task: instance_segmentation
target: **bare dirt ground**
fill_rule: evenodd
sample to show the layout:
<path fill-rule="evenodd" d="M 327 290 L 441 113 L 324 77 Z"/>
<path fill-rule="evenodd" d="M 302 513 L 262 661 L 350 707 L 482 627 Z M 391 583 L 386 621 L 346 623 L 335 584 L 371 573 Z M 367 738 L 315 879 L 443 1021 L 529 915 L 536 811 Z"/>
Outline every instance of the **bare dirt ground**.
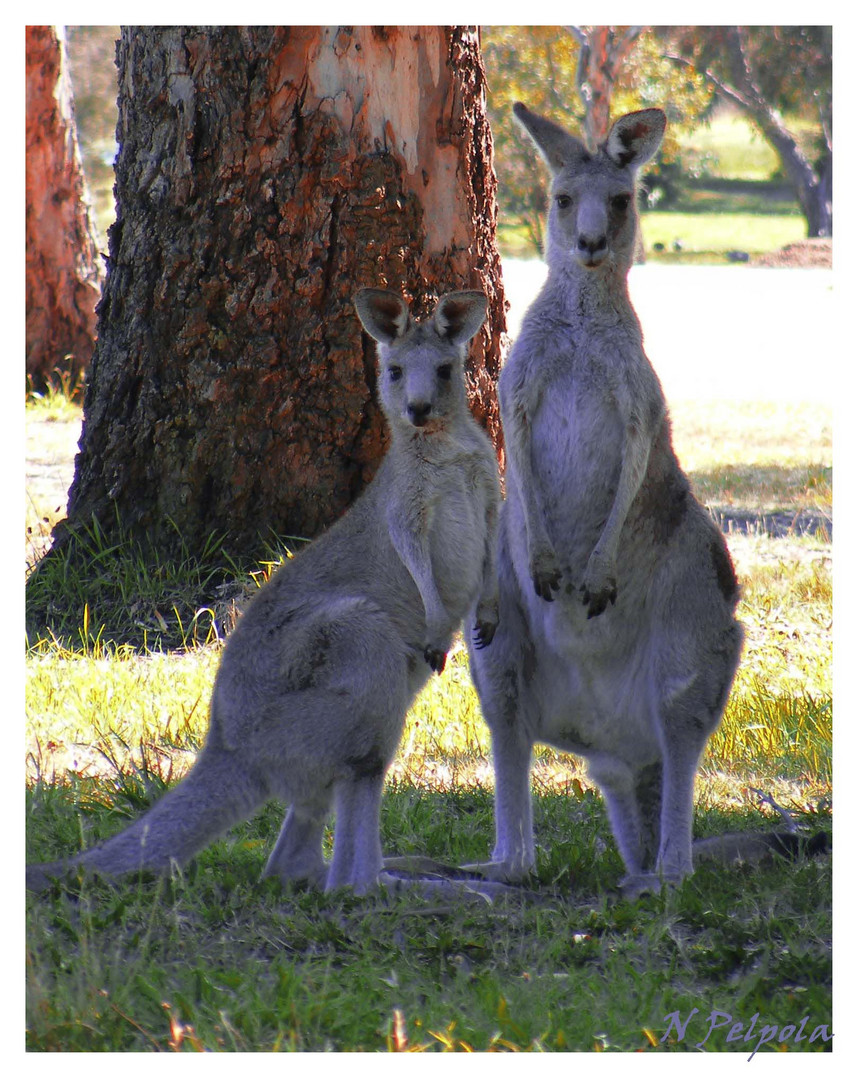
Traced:
<path fill-rule="evenodd" d="M 25 556 L 27 567 L 32 566 L 50 545 L 50 532 L 54 523 L 65 516 L 68 490 L 74 475 L 74 461 L 81 429 L 80 418 L 58 419 L 47 418 L 34 410 L 28 410 L 25 420 L 25 445 L 26 467 L 25 502 L 26 539 Z"/>
<path fill-rule="evenodd" d="M 787 246 L 778 251 L 754 257 L 751 261 L 754 266 L 776 267 L 811 268 L 832 269 L 832 238 L 810 238 Z"/>

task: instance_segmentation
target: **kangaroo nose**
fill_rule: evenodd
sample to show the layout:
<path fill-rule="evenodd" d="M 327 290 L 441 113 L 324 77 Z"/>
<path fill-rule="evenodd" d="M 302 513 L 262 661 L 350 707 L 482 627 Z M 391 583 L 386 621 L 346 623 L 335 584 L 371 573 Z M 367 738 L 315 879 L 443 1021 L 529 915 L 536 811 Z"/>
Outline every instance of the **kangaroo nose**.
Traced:
<path fill-rule="evenodd" d="M 431 409 L 431 404 L 426 402 L 410 402 L 407 406 L 407 411 L 410 419 L 415 426 L 422 426 L 427 422 Z"/>
<path fill-rule="evenodd" d="M 590 236 L 583 233 L 578 236 L 577 246 L 578 250 L 581 254 L 592 258 L 603 253 L 607 247 L 607 239 L 605 233 L 597 236 Z"/>

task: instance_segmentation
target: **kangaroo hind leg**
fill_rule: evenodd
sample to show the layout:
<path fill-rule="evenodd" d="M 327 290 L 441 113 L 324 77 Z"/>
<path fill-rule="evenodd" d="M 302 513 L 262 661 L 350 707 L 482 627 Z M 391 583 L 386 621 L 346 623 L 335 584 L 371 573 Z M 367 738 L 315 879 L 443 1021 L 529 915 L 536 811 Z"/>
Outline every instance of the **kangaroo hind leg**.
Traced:
<path fill-rule="evenodd" d="M 353 776 L 338 781 L 335 787 L 335 816 L 334 851 L 326 883 L 326 892 L 346 885 L 359 894 L 363 894 L 376 885 L 383 864 L 379 822 L 385 767 L 381 760 L 377 766 L 363 773 L 358 768 Z"/>
<path fill-rule="evenodd" d="M 719 639 L 719 647 L 707 651 L 700 661 L 698 672 L 687 680 L 676 680 L 677 691 L 664 697 L 657 707 L 663 748 L 663 775 L 660 838 L 657 871 L 663 881 L 676 884 L 692 872 L 692 831 L 695 775 L 708 738 L 720 723 L 732 684 L 742 640 L 740 627 L 733 623 Z"/>
<path fill-rule="evenodd" d="M 378 822 L 385 774 L 396 752 L 410 698 L 409 659 L 401 638 L 387 616 L 368 601 L 340 600 L 337 620 L 315 627 L 315 635 L 326 643 L 312 670 L 313 685 L 286 697 L 281 710 L 292 724 L 295 758 L 288 762 L 286 785 L 293 803 L 270 861 L 271 869 L 284 879 L 300 875 L 324 882 L 327 890 L 347 886 L 362 894 L 374 885 L 383 866 Z M 321 853 L 322 828 L 332 797 L 335 815 L 334 849 L 331 863 L 326 872 Z"/>
<path fill-rule="evenodd" d="M 537 676 L 537 660 L 522 610 L 512 590 L 513 570 L 504 550 L 500 559 L 500 614 L 499 625 L 490 648 L 477 650 L 470 641 L 469 651 L 471 671 L 478 691 L 482 713 L 492 735 L 492 753 L 495 782 L 495 844 L 490 862 L 467 865 L 464 869 L 501 882 L 521 882 L 531 874 L 535 866 L 531 776 L 533 738 L 531 732 L 539 727 L 534 682 Z"/>
<path fill-rule="evenodd" d="M 277 841 L 270 855 L 263 872 L 263 877 L 276 876 L 284 883 L 291 881 L 308 881 L 311 885 L 321 888 L 325 885 L 328 869 L 324 861 L 322 845 L 325 822 L 330 808 L 330 798 L 323 792 L 317 800 L 296 801 L 288 809 Z"/>
<path fill-rule="evenodd" d="M 616 845 L 623 860 L 626 872 L 621 884 L 624 894 L 635 895 L 649 891 L 659 891 L 660 884 L 655 872 L 655 867 L 659 845 L 662 787 L 662 766 L 659 760 L 636 769 L 614 759 L 607 758 L 589 761 L 589 774 L 600 786 Z"/>

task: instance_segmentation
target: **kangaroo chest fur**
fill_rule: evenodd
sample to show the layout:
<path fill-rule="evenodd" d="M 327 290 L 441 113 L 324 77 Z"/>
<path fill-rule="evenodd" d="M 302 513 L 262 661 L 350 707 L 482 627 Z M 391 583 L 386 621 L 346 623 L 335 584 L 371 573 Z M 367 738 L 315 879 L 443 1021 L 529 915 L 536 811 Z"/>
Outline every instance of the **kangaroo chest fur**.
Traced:
<path fill-rule="evenodd" d="M 488 471 L 485 455 L 479 454 L 478 447 L 455 435 L 438 441 L 430 453 L 417 439 L 412 448 L 412 470 L 416 480 L 415 493 L 426 516 L 427 540 L 431 565 L 440 595 L 455 627 L 464 618 L 481 585 L 486 537 L 486 498 L 481 495 L 487 488 L 485 475 Z M 420 611 L 420 601 L 416 591 L 414 601 Z M 406 580 L 406 585 L 414 589 L 414 584 Z"/>

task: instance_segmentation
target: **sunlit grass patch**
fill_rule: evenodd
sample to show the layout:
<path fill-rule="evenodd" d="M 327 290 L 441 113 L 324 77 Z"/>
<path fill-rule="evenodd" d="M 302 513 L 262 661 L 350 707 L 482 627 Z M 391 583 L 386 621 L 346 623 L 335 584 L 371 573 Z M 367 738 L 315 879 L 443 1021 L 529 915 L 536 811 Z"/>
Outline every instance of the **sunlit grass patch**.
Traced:
<path fill-rule="evenodd" d="M 671 402 L 673 442 L 684 470 L 700 473 L 715 471 L 722 468 L 765 467 L 814 470 L 832 468 L 833 416 L 831 406 L 813 402 L 681 401 Z M 828 487 L 820 493 L 823 499 L 831 495 Z"/>
<path fill-rule="evenodd" d="M 800 213 L 768 214 L 733 212 L 714 214 L 667 211 L 652 211 L 642 215 L 642 233 L 648 260 L 660 261 L 661 253 L 658 245 L 662 245 L 666 259 L 675 262 L 682 256 L 684 262 L 726 262 L 726 253 L 737 251 L 752 254 L 771 252 L 804 239 L 807 233 L 806 222 Z M 680 248 L 679 252 L 674 251 L 677 244 Z"/>
<path fill-rule="evenodd" d="M 723 722 L 709 742 L 705 762 L 718 765 L 720 769 L 741 774 L 746 770 L 761 774 L 767 767 L 767 775 L 773 777 L 806 778 L 814 783 L 829 785 L 832 777 L 832 699 L 807 695 L 772 694 L 762 686 L 738 687 L 729 703 Z"/>
<path fill-rule="evenodd" d="M 29 376 L 25 402 L 28 413 L 40 419 L 49 421 L 81 421 L 82 411 L 84 392 L 84 377 L 73 378 L 69 371 L 55 368 L 42 390 L 35 390 Z"/>
<path fill-rule="evenodd" d="M 832 467 L 819 465 L 788 467 L 780 465 L 753 465 L 724 465 L 712 470 L 690 472 L 690 479 L 694 492 L 702 502 L 725 509 L 738 508 L 761 515 L 780 510 L 793 510 L 799 513 L 807 509 L 824 515 L 828 521 L 832 497 Z"/>
<path fill-rule="evenodd" d="M 694 492 L 703 503 L 723 509 L 741 509 L 762 513 L 778 510 L 815 513 L 829 520 L 832 504 L 832 411 L 828 405 L 813 403 L 699 401 L 675 401 L 671 408 L 673 442 L 680 461 L 689 475 Z"/>
<path fill-rule="evenodd" d="M 140 654 L 134 650 L 101 646 L 85 650 L 72 650 L 44 640 L 30 650 L 27 659 L 25 736 L 28 750 L 27 771 L 29 779 L 61 777 L 66 770 L 77 775 L 105 775 L 133 767 L 142 745 L 192 754 L 201 745 L 208 727 L 208 709 L 220 649 L 199 649 L 190 654 Z"/>

